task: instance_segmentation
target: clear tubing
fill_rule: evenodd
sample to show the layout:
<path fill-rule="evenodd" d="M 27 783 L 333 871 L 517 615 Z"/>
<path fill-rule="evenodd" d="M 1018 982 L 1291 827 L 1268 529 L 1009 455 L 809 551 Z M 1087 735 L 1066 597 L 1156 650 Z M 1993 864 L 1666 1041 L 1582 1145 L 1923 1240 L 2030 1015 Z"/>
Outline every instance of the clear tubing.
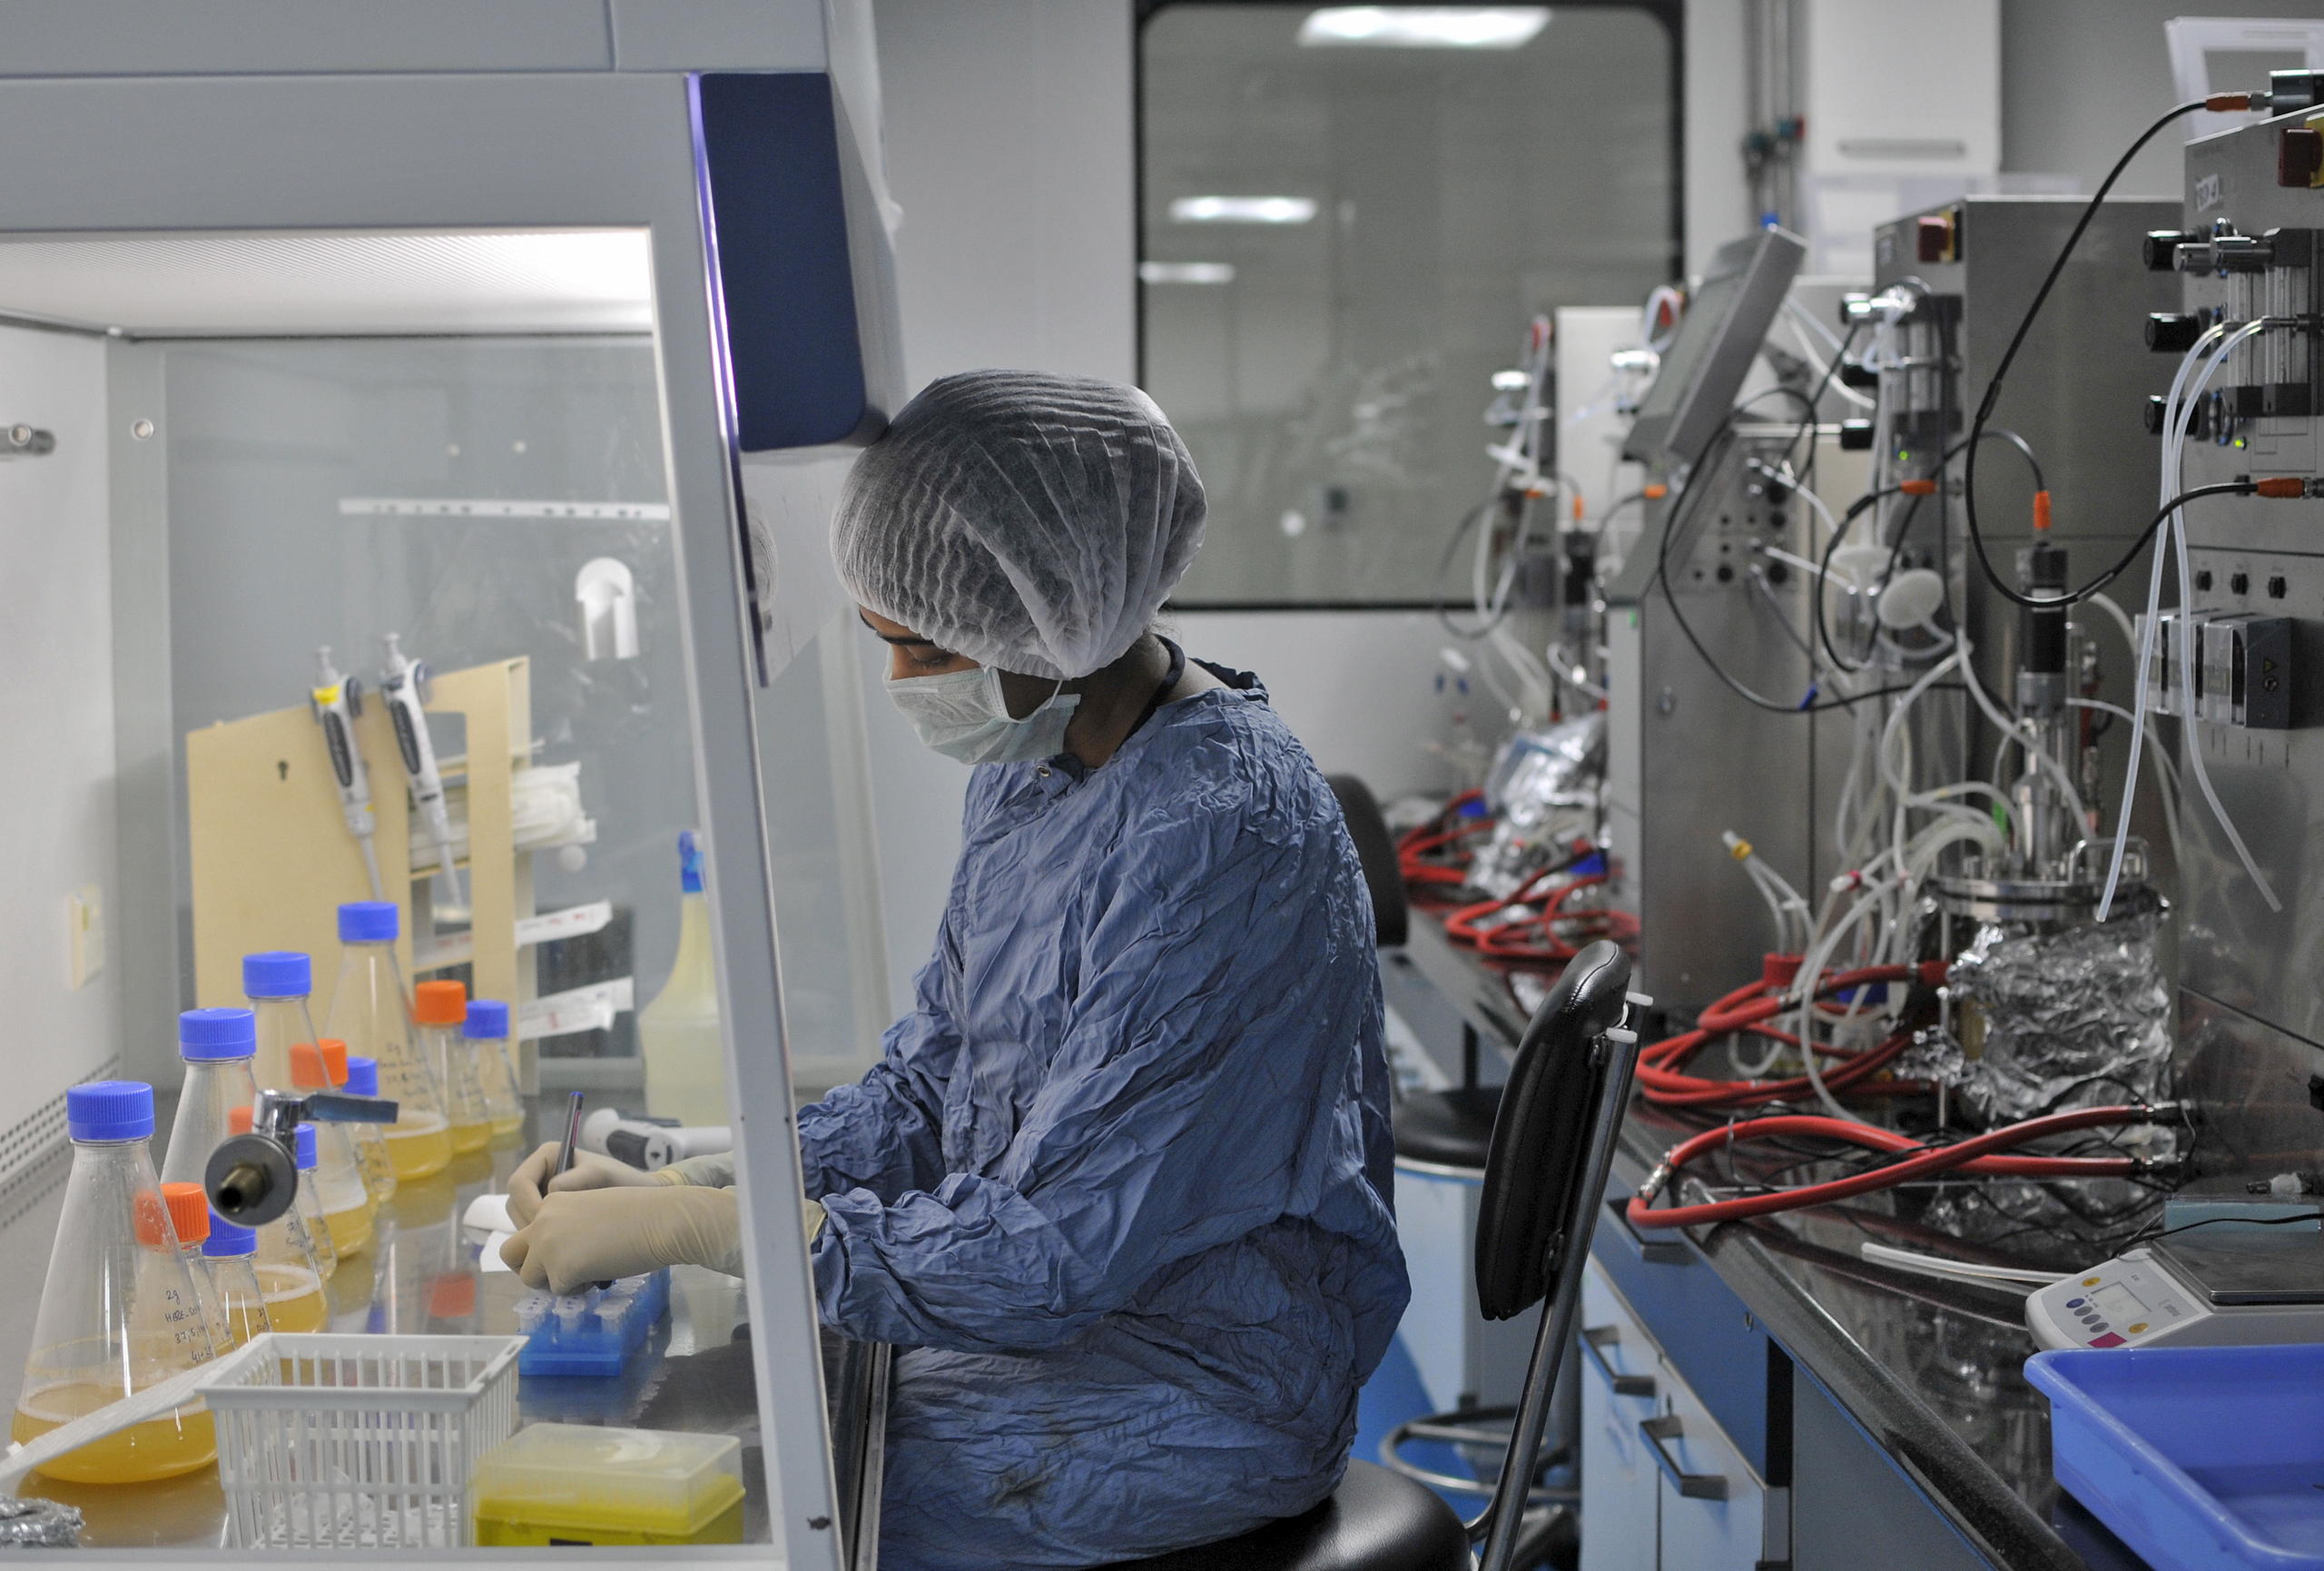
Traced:
<path fill-rule="evenodd" d="M 2167 551 L 2166 543 L 2180 516 L 2176 509 L 2162 526 L 2164 538 L 2157 540 L 2146 605 L 2147 619 L 2138 647 L 2131 746 L 2116 835 L 2096 915 L 2102 924 L 2110 915 L 2126 854 L 2140 761 L 2144 748 L 2147 715 L 2147 674 L 2152 660 Z M 2225 322 L 2209 328 L 2183 357 L 2165 400 L 2162 474 L 2159 506 L 2177 496 L 2182 448 L 2194 404 L 2240 341 L 2262 330 L 2255 321 L 2234 331 L 2202 371 L 2191 391 L 2187 380 L 2209 348 L 2230 331 Z M 2240 836 L 2225 819 L 2210 787 L 2199 745 L 2191 747 L 2201 785 L 2254 881 L 2273 910 L 2281 910 L 2279 902 L 2245 852 Z"/>

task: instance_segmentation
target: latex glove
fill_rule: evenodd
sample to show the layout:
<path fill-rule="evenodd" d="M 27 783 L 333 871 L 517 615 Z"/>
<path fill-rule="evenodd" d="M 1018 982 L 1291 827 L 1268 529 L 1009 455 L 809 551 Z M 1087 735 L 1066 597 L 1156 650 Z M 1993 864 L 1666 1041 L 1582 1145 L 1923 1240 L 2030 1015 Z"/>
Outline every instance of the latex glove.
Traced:
<path fill-rule="evenodd" d="M 576 1191 L 552 1190 L 540 1202 L 528 1223 L 501 1244 L 502 1260 L 529 1286 L 562 1294 L 577 1291 L 589 1285 L 679 1264 L 698 1264 L 738 1276 L 742 1274 L 739 1208 L 733 1190 L 653 1183 Z"/>
<path fill-rule="evenodd" d="M 541 1206 L 545 1192 L 577 1191 L 620 1187 L 662 1186 L 674 1181 L 598 1153 L 576 1151 L 573 1167 L 563 1174 L 555 1173 L 561 1149 L 559 1141 L 545 1142 L 521 1162 L 509 1178 L 507 1190 L 510 1220 L 521 1228 L 530 1222 Z"/>

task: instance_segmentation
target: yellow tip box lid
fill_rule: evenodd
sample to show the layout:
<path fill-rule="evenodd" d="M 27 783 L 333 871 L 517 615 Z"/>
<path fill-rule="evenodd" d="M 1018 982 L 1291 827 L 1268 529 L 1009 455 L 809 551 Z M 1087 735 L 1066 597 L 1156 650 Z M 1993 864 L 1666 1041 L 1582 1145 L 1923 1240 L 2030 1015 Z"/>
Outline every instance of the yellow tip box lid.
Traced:
<path fill-rule="evenodd" d="M 683 1537 L 703 1530 L 743 1499 L 739 1438 L 734 1437 L 536 1422 L 478 1461 L 470 1485 L 474 1514 L 480 1527 L 490 1519 L 540 1527 L 563 1527 L 606 1532 Z"/>

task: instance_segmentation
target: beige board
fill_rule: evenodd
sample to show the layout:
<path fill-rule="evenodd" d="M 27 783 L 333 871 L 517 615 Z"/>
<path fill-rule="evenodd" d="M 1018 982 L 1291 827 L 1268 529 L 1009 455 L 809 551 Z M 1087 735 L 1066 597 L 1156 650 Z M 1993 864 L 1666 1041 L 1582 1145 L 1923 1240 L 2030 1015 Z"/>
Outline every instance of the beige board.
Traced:
<path fill-rule="evenodd" d="M 328 1013 L 338 967 L 337 906 L 372 896 L 358 842 L 346 825 L 321 731 L 307 705 L 193 729 L 186 738 L 196 995 L 203 1008 L 241 1003 L 241 960 L 246 953 L 274 949 L 303 951 L 315 958 L 313 1011 L 319 1028 Z M 518 954 L 514 924 L 534 912 L 531 857 L 514 851 L 510 776 L 530 758 L 529 666 L 522 657 L 434 675 L 428 712 L 464 716 L 466 757 L 439 760 L 448 786 L 465 778 L 469 851 L 463 863 L 475 934 L 472 993 L 518 1003 L 534 996 L 532 953 Z M 412 875 L 404 773 L 385 706 L 369 700 L 354 728 L 369 775 L 383 892 L 403 913 L 398 958 L 409 980 L 415 922 L 427 920 L 426 874 Z"/>

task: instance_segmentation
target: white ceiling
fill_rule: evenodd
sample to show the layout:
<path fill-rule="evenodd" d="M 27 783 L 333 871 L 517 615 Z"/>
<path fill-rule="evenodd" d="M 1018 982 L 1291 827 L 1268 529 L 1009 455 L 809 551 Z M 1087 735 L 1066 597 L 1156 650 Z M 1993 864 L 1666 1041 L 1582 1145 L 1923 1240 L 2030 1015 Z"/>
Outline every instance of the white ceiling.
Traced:
<path fill-rule="evenodd" d="M 626 331 L 650 331 L 653 321 L 649 236 L 642 230 L 471 232 L 241 232 L 0 237 L 0 313 L 121 331 L 133 337 Z"/>

